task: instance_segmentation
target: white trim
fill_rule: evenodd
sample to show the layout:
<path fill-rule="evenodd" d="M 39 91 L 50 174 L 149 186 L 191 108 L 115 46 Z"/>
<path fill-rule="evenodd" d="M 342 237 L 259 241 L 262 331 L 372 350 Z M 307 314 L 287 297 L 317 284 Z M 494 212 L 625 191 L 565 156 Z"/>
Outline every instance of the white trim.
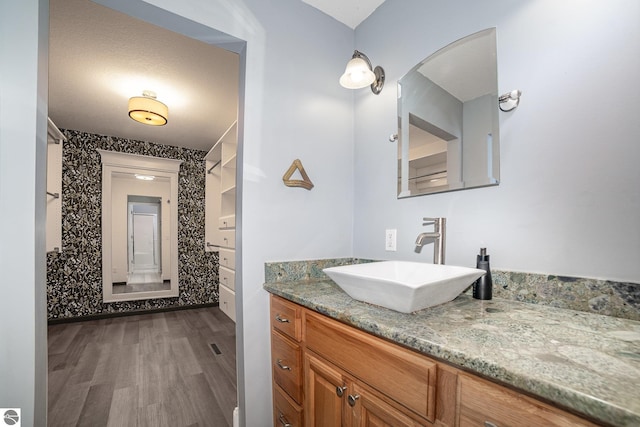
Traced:
<path fill-rule="evenodd" d="M 50 118 L 47 118 L 48 127 L 47 128 L 48 142 L 58 143 L 67 141 L 67 139 L 64 135 L 54 123 Z M 48 140 L 51 139 L 51 141 Z"/>
<path fill-rule="evenodd" d="M 97 149 L 101 156 L 102 165 L 139 169 L 168 172 L 173 173 L 178 173 L 182 160 L 171 159 L 134 154 L 110 151 Z"/>
<path fill-rule="evenodd" d="M 103 293 L 103 302 L 125 301 L 175 297 L 179 296 L 178 267 L 178 174 L 180 165 L 183 161 L 178 160 L 101 150 L 97 149 L 101 156 L 102 168 L 102 247 Z M 170 187 L 170 247 L 171 289 L 167 290 L 119 294 L 113 294 L 113 287 L 104 285 L 112 283 L 112 213 L 111 208 L 112 177 L 114 172 L 131 174 L 153 172 L 154 175 L 168 178 Z"/>

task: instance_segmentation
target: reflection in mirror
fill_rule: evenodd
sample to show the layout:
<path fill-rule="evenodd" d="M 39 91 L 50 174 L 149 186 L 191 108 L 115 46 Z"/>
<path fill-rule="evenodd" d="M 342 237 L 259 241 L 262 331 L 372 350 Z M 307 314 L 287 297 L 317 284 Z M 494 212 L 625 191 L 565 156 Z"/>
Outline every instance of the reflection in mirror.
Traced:
<path fill-rule="evenodd" d="M 499 184 L 499 134 L 498 121 L 496 43 L 495 29 L 491 28 L 471 35 L 455 42 L 438 51 L 417 65 L 398 81 L 398 124 L 399 128 L 398 161 L 398 198 Z"/>
<path fill-rule="evenodd" d="M 178 297 L 177 252 L 177 176 L 181 161 L 99 150 L 103 165 L 103 198 L 102 217 L 103 239 L 103 297 L 105 302 L 170 297 Z"/>
<path fill-rule="evenodd" d="M 162 222 L 163 197 L 131 195 L 125 193 L 126 184 L 134 179 L 129 175 L 117 179 L 114 175 L 112 183 L 112 220 L 114 224 L 112 228 L 112 281 L 114 294 L 170 289 L 171 266 L 167 261 L 163 262 L 163 258 L 168 260 L 170 256 L 169 245 L 162 243 L 162 225 L 166 228 L 168 224 Z M 151 194 L 159 190 L 168 193 L 169 185 L 168 180 L 155 179 L 141 182 L 143 188 L 138 189 L 140 193 Z M 127 223 L 127 233 L 121 232 L 122 227 L 115 224 Z M 126 195 L 126 206 L 117 206 L 123 198 L 119 196 Z M 119 182 L 125 185 L 121 189 L 115 187 Z M 157 189 L 151 188 L 151 184 L 159 184 Z M 164 197 L 165 202 L 170 199 Z M 168 230 L 163 234 L 170 234 Z"/>

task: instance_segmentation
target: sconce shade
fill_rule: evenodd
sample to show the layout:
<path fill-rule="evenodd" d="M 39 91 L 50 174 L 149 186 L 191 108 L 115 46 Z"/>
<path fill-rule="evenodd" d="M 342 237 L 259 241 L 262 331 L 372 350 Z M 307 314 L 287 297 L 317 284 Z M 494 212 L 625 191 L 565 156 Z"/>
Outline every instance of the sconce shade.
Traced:
<path fill-rule="evenodd" d="M 379 66 L 373 68 L 369 59 L 365 54 L 355 50 L 351 59 L 347 64 L 344 74 L 340 77 L 339 81 L 342 86 L 349 89 L 357 89 L 369 86 L 374 94 L 379 94 L 384 86 L 385 76 L 383 68 Z"/>
<path fill-rule="evenodd" d="M 128 109 L 129 111 L 129 117 L 138 122 L 149 125 L 156 126 L 166 125 L 168 116 L 168 107 L 163 103 L 151 96 L 141 96 L 139 97 L 133 97 L 129 99 Z"/>
<path fill-rule="evenodd" d="M 370 67 L 364 59 L 360 57 L 353 57 L 348 63 L 344 73 L 340 78 L 340 84 L 344 87 L 350 89 L 356 89 L 363 88 L 372 84 L 376 78 Z"/>
<path fill-rule="evenodd" d="M 519 106 L 520 99 L 522 92 L 516 89 L 508 93 L 499 96 L 498 101 L 499 105 L 499 109 L 504 112 L 508 112 L 513 110 Z"/>

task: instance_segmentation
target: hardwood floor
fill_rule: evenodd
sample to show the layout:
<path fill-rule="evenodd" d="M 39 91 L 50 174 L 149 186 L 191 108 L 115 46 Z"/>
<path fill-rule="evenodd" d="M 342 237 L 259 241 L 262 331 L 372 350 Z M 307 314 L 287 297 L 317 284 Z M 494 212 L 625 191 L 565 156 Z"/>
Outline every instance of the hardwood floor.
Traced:
<path fill-rule="evenodd" d="M 54 325 L 48 327 L 48 427 L 73 426 L 111 426 L 115 427 L 136 426 L 180 426 L 217 427 L 232 426 L 232 412 L 236 405 L 235 324 L 216 307 L 212 307 Z"/>

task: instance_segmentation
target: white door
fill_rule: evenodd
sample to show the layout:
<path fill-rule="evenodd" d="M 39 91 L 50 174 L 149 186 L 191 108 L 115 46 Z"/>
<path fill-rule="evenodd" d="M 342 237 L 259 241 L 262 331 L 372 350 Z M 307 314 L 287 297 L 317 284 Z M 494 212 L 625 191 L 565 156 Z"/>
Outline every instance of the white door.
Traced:
<path fill-rule="evenodd" d="M 131 261 L 132 265 L 131 271 L 156 271 L 159 269 L 158 260 L 158 254 L 156 253 L 157 239 L 157 214 L 135 213 L 134 211 L 132 221 L 132 257 Z"/>

